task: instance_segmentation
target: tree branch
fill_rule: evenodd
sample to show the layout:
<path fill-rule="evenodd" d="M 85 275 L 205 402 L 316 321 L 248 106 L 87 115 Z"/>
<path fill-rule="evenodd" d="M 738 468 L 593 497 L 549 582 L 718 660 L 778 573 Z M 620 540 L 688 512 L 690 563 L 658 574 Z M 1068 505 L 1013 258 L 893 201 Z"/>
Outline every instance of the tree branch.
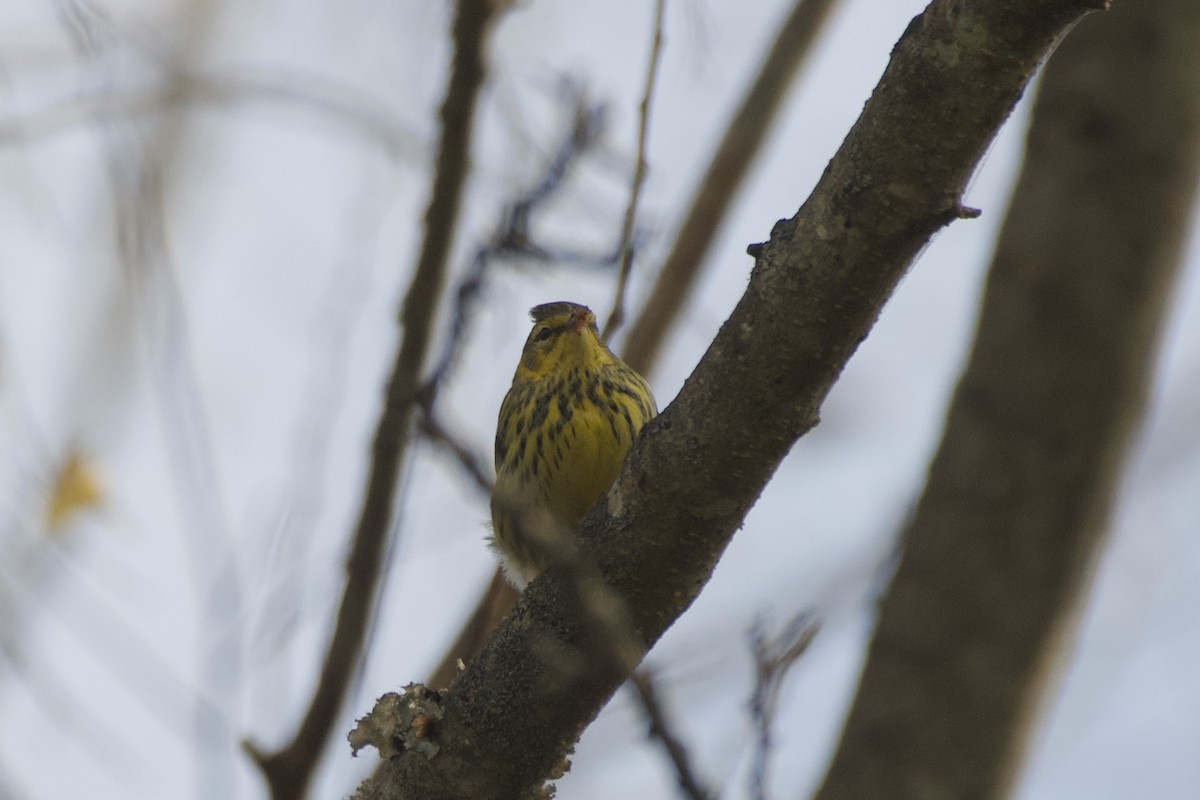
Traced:
<path fill-rule="evenodd" d="M 0 117 L 0 146 L 39 140 L 70 132 L 73 127 L 91 123 L 119 121 L 202 105 L 221 107 L 270 102 L 317 112 L 323 120 L 341 125 L 392 155 L 417 159 L 423 151 L 420 138 L 401 119 L 387 114 L 377 98 L 359 95 L 353 87 L 325 79 L 318 74 L 281 72 L 256 73 L 239 66 L 238 74 L 226 75 L 191 71 L 180 64 L 168 64 L 167 83 L 159 87 L 131 89 L 114 89 L 83 95 L 19 116 Z"/>
<path fill-rule="evenodd" d="M 766 800 L 768 767 L 772 748 L 772 730 L 784 681 L 792 668 L 806 651 L 821 627 L 812 613 L 804 612 L 792 618 L 776 636 L 769 637 L 763 625 L 756 625 L 751 632 L 751 643 L 755 666 L 755 681 L 750 703 L 750 709 L 756 737 L 750 781 L 750 796 L 756 800 Z"/>
<path fill-rule="evenodd" d="M 485 466 L 486 462 L 475 453 L 471 447 L 461 441 L 446 429 L 430 407 L 421 403 L 418 423 L 423 433 L 432 443 L 449 453 L 478 491 L 485 499 L 490 496 L 493 490 L 493 480 L 489 469 Z"/>
<path fill-rule="evenodd" d="M 1086 20 L 1052 59 L 1040 85 L 1025 161 L 991 267 L 973 352 L 955 395 L 922 498 L 904 534 L 905 549 L 882 609 L 857 698 L 819 798 L 1006 798 L 1021 761 L 1024 734 L 1086 586 L 1105 533 L 1122 462 L 1142 417 L 1164 305 L 1177 271 L 1200 170 L 1200 6 L 1192 0 L 1144 0 L 1118 4 L 1112 15 Z"/>
<path fill-rule="evenodd" d="M 675 771 L 677 781 L 683 797 L 689 800 L 712 800 L 716 796 L 707 789 L 694 770 L 687 749 L 675 733 L 657 696 L 657 692 L 652 677 L 642 669 L 633 674 L 629 681 L 636 692 L 641 703 L 648 725 L 648 735 L 660 742 Z"/>
<path fill-rule="evenodd" d="M 363 653 L 369 621 L 373 611 L 387 534 L 392 522 L 395 486 L 411 435 L 411 422 L 449 253 L 470 161 L 469 152 L 476 100 L 485 77 L 484 50 L 489 30 L 506 4 L 497 0 L 458 0 L 453 27 L 454 59 L 441 112 L 441 138 L 430 199 L 425 216 L 425 237 L 400 315 L 403 336 L 388 384 L 385 403 L 374 439 L 368 484 L 348 562 L 346 585 L 320 678 L 306 714 L 291 743 L 276 753 L 266 755 L 250 743 L 246 747 L 268 780 L 274 800 L 303 797 Z"/>
<path fill-rule="evenodd" d="M 816 423 L 820 403 L 907 268 L 935 231 L 961 215 L 959 198 L 972 171 L 1044 56 L 1085 10 L 1085 3 L 1059 0 L 936 0 L 900 39 L 880 83 L 811 197 L 793 219 L 776 224 L 769 242 L 755 249 L 759 256 L 745 294 L 674 402 L 642 431 L 614 486 L 583 522 L 579 546 L 625 603 L 634 629 L 648 649 L 694 600 L 734 532 L 789 448 Z M 442 717 L 420 731 L 440 748 L 432 759 L 412 748 L 391 759 L 380 777 L 360 785 L 360 798 L 506 798 L 526 795 L 560 766 L 569 748 L 627 675 L 582 659 L 590 636 L 583 613 L 570 609 L 571 575 L 553 566 L 532 582 L 500 629 L 439 700 Z"/>
<path fill-rule="evenodd" d="M 639 105 L 639 120 L 634 171 L 631 177 L 630 190 L 619 242 L 619 268 L 612 310 L 602 330 L 601 339 L 607 342 L 624 321 L 626 289 L 635 253 L 633 239 L 638 206 L 647 170 L 646 151 L 649 129 L 649 120 L 661 57 L 666 0 L 656 0 L 652 39 L 641 101 Z"/>
<path fill-rule="evenodd" d="M 650 372 L 668 332 L 684 307 L 733 199 L 770 129 L 775 115 L 836 0 L 797 0 L 779 31 L 750 88 L 732 119 L 702 178 L 649 298 L 630 330 L 623 351 L 624 360 L 644 375 Z"/>

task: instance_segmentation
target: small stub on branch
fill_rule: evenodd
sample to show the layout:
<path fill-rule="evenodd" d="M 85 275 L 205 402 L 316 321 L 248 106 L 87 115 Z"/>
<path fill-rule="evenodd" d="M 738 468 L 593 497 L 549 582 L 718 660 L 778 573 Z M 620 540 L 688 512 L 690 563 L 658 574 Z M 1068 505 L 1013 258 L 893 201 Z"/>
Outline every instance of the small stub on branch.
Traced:
<path fill-rule="evenodd" d="M 444 716 L 440 694 L 420 684 L 408 684 L 402 694 L 390 692 L 380 697 L 371 712 L 360 720 L 348 736 L 353 754 L 368 746 L 375 747 L 382 758 L 388 759 L 409 748 L 431 759 L 441 748 L 432 738 L 433 726 Z"/>

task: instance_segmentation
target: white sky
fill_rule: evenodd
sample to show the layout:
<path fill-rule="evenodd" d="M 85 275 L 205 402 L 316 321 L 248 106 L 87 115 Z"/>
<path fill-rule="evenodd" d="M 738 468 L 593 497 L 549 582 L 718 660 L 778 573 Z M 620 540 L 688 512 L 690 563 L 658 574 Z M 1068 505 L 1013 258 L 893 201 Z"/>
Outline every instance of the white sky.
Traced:
<path fill-rule="evenodd" d="M 0 798 L 264 797 L 260 780 L 236 747 L 243 735 L 272 747 L 291 735 L 308 698 L 339 586 L 383 381 L 396 343 L 395 310 L 415 253 L 447 49 L 447 3 L 199 3 L 106 2 L 82 7 L 92 55 L 72 49 L 67 1 L 9 0 L 0 14 Z M 700 770 L 727 798 L 747 797 L 750 755 L 748 630 L 757 619 L 778 630 L 794 613 L 816 607 L 826 627 L 784 686 L 770 784 L 776 797 L 804 796 L 819 780 L 860 667 L 876 574 L 916 494 L 969 339 L 982 275 L 1021 148 L 1023 110 L 998 139 L 966 200 L 985 214 L 944 231 L 923 255 L 828 399 L 821 426 L 797 446 L 738 533 L 705 593 L 648 658 Z M 1200 540 L 1195 537 L 1200 466 L 1194 395 L 1200 388 L 1200 249 L 1194 240 L 1167 331 L 1149 420 L 1124 482 L 1112 534 L 1059 694 L 1045 711 L 1017 797 L 1025 800 L 1200 797 L 1200 627 Z M 587 163 L 544 225 L 548 236 L 584 249 L 610 244 L 620 223 L 652 16 L 649 3 L 625 2 L 526 3 L 497 30 L 455 276 L 507 198 L 534 176 L 561 128 L 555 91 L 560 76 L 582 77 L 592 98 L 609 102 L 612 123 L 604 155 Z M 794 214 L 859 111 L 919 0 L 844 0 L 720 239 L 711 265 L 652 382 L 661 407 L 670 401 L 742 291 L 751 262 L 744 245 L 766 239 L 774 220 Z M 404 508 L 370 661 L 338 730 L 366 711 L 375 696 L 426 675 L 494 568 L 482 541 L 487 505 L 449 461 L 422 445 L 399 490 Z M 651 239 L 632 288 L 635 308 L 721 128 L 787 4 L 674 1 L 668 8 L 667 42 L 651 134 L 643 223 Z M 485 457 L 533 303 L 570 298 L 608 313 L 612 275 L 593 269 L 500 270 L 442 406 L 444 421 Z M 559 797 L 672 796 L 673 776 L 656 748 L 646 746 L 637 706 L 621 692 L 584 736 Z M 169 253 L 133 264 L 118 250 L 112 181 L 131 174 L 162 133 L 178 136 L 164 188 Z M 82 124 L 72 110 L 145 97 L 179 66 L 238 85 L 239 101 L 192 103 L 177 114 L 102 127 Z M 108 487 L 105 507 L 52 538 L 41 521 L 41 502 L 58 462 L 75 446 L 100 463 Z M 372 762 L 336 746 L 322 765 L 316 797 L 343 796 Z M 342 100 L 391 125 L 387 142 L 294 95 Z"/>

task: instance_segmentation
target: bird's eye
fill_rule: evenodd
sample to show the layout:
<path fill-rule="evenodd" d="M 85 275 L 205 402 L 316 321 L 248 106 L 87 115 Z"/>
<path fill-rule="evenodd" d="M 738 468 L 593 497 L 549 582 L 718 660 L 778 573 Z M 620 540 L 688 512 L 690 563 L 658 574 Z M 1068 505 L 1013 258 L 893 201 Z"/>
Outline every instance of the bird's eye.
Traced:
<path fill-rule="evenodd" d="M 536 335 L 537 341 L 545 341 L 549 339 L 552 333 L 551 328 L 545 327 L 540 329 Z"/>

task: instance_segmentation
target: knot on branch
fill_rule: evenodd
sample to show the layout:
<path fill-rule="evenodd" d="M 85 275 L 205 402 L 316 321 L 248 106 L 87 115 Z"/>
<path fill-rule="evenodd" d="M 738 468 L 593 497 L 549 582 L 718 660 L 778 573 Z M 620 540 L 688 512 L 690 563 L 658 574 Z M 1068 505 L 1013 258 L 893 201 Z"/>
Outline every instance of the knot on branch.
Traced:
<path fill-rule="evenodd" d="M 754 243 L 747 246 L 746 252 L 755 259 L 759 258 L 767 245 L 780 240 L 789 241 L 793 238 L 796 227 L 795 217 L 791 218 L 778 220 L 772 228 L 768 242 Z"/>
<path fill-rule="evenodd" d="M 431 738 L 433 727 L 444 715 L 440 694 L 420 684 L 405 685 L 403 694 L 389 692 L 379 698 L 371 712 L 359 720 L 348 736 L 353 755 L 368 745 L 375 747 L 382 758 L 387 759 L 409 749 L 432 759 L 441 747 Z"/>

